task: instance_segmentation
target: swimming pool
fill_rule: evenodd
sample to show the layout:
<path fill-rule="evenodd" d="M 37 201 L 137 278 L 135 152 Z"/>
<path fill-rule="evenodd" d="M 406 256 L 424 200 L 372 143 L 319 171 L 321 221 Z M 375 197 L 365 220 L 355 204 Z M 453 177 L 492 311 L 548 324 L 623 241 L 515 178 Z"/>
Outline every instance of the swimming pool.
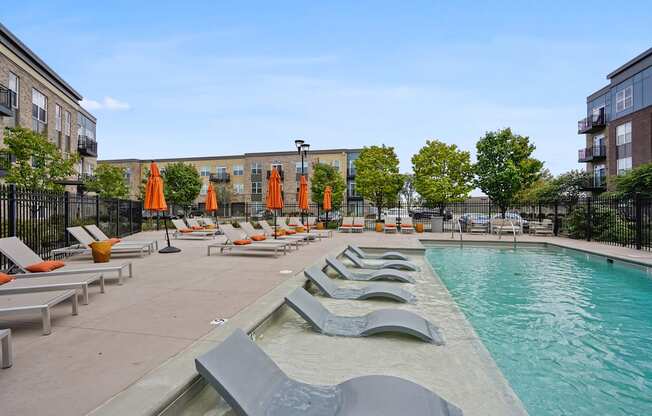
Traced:
<path fill-rule="evenodd" d="M 426 251 L 426 257 L 476 331 L 531 415 L 652 415 L 652 278 L 645 271 L 571 250 L 539 247 L 509 248 L 457 245 L 431 248 Z"/>

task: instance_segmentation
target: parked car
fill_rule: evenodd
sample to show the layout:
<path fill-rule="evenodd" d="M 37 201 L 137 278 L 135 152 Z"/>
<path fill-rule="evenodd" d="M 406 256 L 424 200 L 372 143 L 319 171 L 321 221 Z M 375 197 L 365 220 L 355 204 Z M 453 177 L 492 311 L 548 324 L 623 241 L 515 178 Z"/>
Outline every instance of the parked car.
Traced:
<path fill-rule="evenodd" d="M 425 208 L 419 207 L 421 208 L 413 208 L 409 210 L 409 215 L 415 219 L 430 219 L 439 216 L 443 216 L 445 220 L 451 220 L 453 216 L 452 211 L 447 208 L 442 211 L 442 210 L 435 208 Z"/>
<path fill-rule="evenodd" d="M 521 217 L 521 215 L 517 213 L 513 212 L 508 212 L 506 213 L 505 214 L 505 219 L 511 220 L 516 225 L 521 225 L 527 228 L 528 224 L 528 221 Z M 500 213 L 493 216 L 495 217 L 492 218 L 498 219 L 502 218 L 502 216 Z"/>
<path fill-rule="evenodd" d="M 478 213 L 469 213 L 465 214 L 459 217 L 460 224 L 465 231 L 473 220 L 476 224 L 480 224 L 484 225 L 490 223 L 490 216 L 486 214 Z"/>
<path fill-rule="evenodd" d="M 381 214 L 381 218 L 384 222 L 388 217 L 391 218 L 395 218 L 399 217 L 403 218 L 407 217 L 411 217 L 411 216 L 407 208 L 390 208 L 392 209 L 384 210 Z"/>
<path fill-rule="evenodd" d="M 328 221 L 340 221 L 341 217 L 339 213 L 340 212 L 327 212 L 329 213 L 324 212 L 320 212 L 319 219 L 320 222 L 325 222 L 328 216 Z"/>
<path fill-rule="evenodd" d="M 252 214 L 250 218 L 255 221 L 262 220 L 268 220 L 273 218 L 273 215 L 271 211 L 266 210 L 262 209 L 263 210 L 259 210 L 253 214 Z"/>

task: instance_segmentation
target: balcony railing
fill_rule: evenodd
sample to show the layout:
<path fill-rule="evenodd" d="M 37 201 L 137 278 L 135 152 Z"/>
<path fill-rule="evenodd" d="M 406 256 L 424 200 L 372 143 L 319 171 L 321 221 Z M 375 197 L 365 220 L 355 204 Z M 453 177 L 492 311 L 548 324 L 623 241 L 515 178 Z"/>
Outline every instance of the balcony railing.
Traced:
<path fill-rule="evenodd" d="M 607 185 L 607 178 L 606 171 L 602 173 L 594 174 L 588 176 L 586 183 L 582 186 L 582 190 L 587 191 L 602 191 L 606 189 Z"/>
<path fill-rule="evenodd" d="M 13 117 L 12 101 L 12 97 L 11 90 L 1 85 L 0 86 L 0 116 Z"/>
<path fill-rule="evenodd" d="M 210 174 L 209 180 L 212 182 L 221 183 L 226 183 L 230 182 L 230 174 L 228 173 L 217 173 L 213 174 L 214 173 Z"/>
<path fill-rule="evenodd" d="M 86 156 L 97 157 L 97 142 L 93 139 L 87 136 L 83 136 L 78 136 L 78 144 L 77 148 L 79 153 Z"/>
<path fill-rule="evenodd" d="M 606 126 L 606 119 L 605 115 L 604 108 L 600 108 L 598 112 L 593 112 L 590 116 L 578 121 L 578 134 L 582 134 L 593 133 L 598 131 L 602 129 Z"/>
<path fill-rule="evenodd" d="M 284 180 L 284 171 L 281 169 L 276 169 L 278 172 L 281 180 Z M 271 176 L 271 170 L 267 170 L 267 178 L 268 180 Z"/>
<path fill-rule="evenodd" d="M 578 162 L 581 163 L 590 162 L 594 160 L 606 158 L 606 146 L 602 145 L 598 145 L 600 146 L 595 146 L 578 150 Z"/>

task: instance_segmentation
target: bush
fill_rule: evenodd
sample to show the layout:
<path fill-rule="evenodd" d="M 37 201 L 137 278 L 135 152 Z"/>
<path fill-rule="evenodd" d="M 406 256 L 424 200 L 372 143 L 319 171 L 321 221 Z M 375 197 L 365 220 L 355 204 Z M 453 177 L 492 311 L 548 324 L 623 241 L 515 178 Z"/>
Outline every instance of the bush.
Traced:
<path fill-rule="evenodd" d="M 627 219 L 625 215 L 614 208 L 601 206 L 593 206 L 591 218 L 591 236 L 592 240 L 610 242 L 624 245 L 632 242 L 635 232 L 634 223 Z M 589 224 L 587 220 L 587 207 L 583 205 L 577 207 L 570 212 L 566 218 L 563 231 L 571 238 L 578 239 L 586 239 L 589 231 Z"/>

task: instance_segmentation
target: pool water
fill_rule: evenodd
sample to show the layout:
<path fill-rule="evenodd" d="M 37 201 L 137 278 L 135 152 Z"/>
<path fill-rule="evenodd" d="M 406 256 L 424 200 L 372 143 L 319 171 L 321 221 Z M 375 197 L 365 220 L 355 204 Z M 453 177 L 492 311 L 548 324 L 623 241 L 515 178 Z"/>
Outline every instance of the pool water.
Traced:
<path fill-rule="evenodd" d="M 427 249 L 426 257 L 478 334 L 516 393 L 532 416 L 565 415 L 585 416 L 606 415 L 652 415 L 652 277 L 642 270 L 569 250 L 546 248 L 520 248 L 516 249 L 464 246 Z"/>

